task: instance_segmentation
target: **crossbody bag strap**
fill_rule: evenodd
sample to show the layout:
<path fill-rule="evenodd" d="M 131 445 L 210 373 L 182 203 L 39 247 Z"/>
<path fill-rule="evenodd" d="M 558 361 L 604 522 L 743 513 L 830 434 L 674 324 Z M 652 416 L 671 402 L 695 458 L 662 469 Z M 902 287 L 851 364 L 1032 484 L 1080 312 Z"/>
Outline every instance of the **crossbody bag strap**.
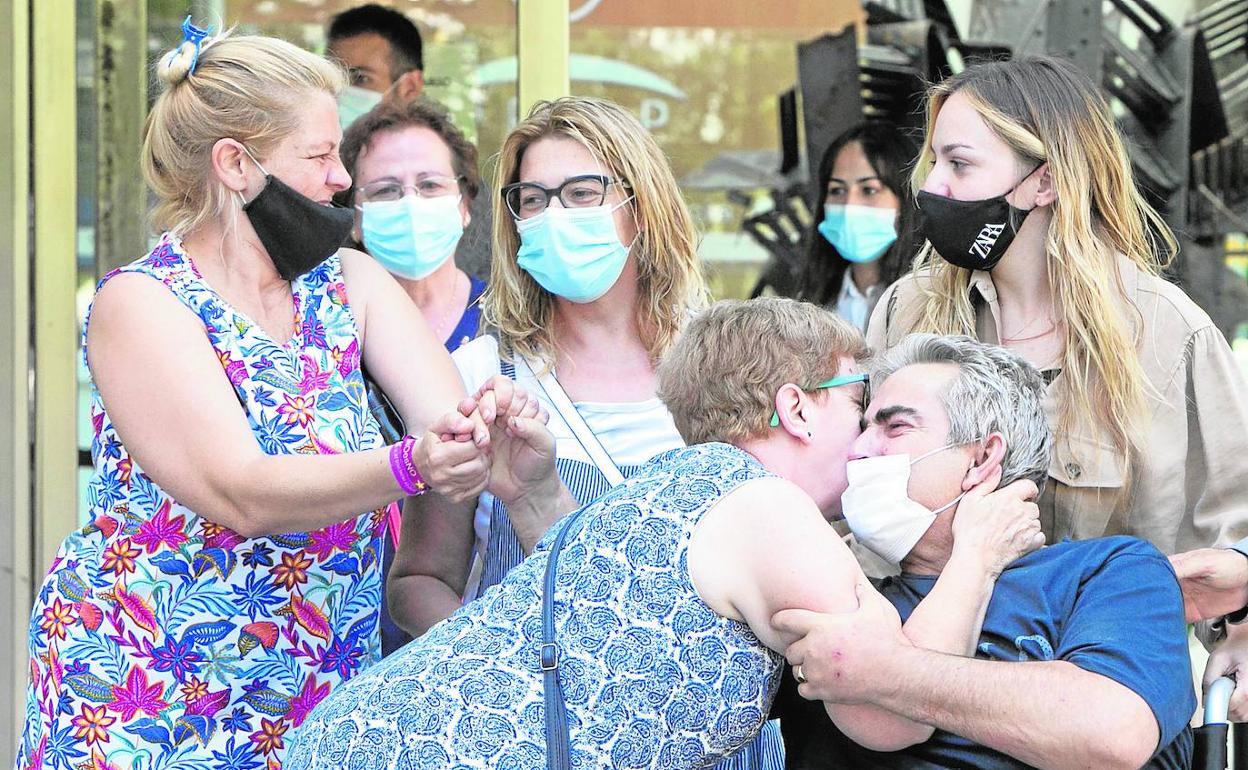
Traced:
<path fill-rule="evenodd" d="M 555 639 L 554 614 L 554 597 L 557 560 L 567 537 L 573 530 L 583 512 L 588 508 L 579 509 L 565 520 L 550 549 L 544 579 L 542 598 L 542 644 L 540 650 L 540 663 L 543 674 L 547 759 L 548 770 L 570 770 L 570 739 L 567 713 L 558 671 L 561 657 L 561 651 Z"/>
<path fill-rule="evenodd" d="M 514 357 L 517 373 L 523 372 L 535 381 L 559 414 L 589 458 L 604 476 L 612 487 L 617 486 L 624 481 L 624 476 L 601 442 L 586 423 L 554 375 L 548 372 L 538 377 L 523 355 L 517 353 Z"/>

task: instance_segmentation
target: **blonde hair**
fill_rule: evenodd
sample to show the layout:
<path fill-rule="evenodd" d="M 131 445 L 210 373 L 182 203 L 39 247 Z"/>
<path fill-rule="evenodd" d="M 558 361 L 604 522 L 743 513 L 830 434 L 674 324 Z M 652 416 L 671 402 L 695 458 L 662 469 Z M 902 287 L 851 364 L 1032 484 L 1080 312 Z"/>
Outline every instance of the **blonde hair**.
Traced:
<path fill-rule="evenodd" d="M 1024 165 L 1048 164 L 1056 195 L 1045 243 L 1048 277 L 1062 321 L 1063 348 L 1056 437 L 1063 441 L 1073 424 L 1101 425 L 1125 460 L 1124 474 L 1130 478 L 1132 444 L 1138 434 L 1134 424 L 1145 410 L 1147 385 L 1129 323 L 1115 308 L 1125 297 L 1115 253 L 1121 253 L 1142 271 L 1154 275 L 1173 258 L 1177 245 L 1168 226 L 1137 190 L 1126 148 L 1108 106 L 1093 83 L 1068 61 L 1038 56 L 975 65 L 929 90 L 926 135 L 913 182 L 917 191 L 933 162 L 932 135 L 939 110 L 951 95 L 959 92 L 1003 141 L 1008 144 Z M 928 244 L 915 260 L 915 268 L 930 271 L 931 281 L 916 331 L 975 336 L 975 318 L 968 291 L 970 272 L 939 259 Z"/>
<path fill-rule="evenodd" d="M 706 305 L 708 294 L 700 268 L 692 218 L 678 188 L 669 163 L 653 138 L 629 112 L 607 100 L 584 97 L 568 97 L 537 103 L 526 118 L 507 137 L 500 152 L 496 177 L 499 187 L 518 181 L 520 163 L 526 149 L 541 138 L 556 136 L 577 141 L 605 165 L 607 174 L 628 182 L 633 199 L 629 205 L 637 217 L 639 234 L 633 249 L 638 275 L 637 318 L 644 345 L 656 363 L 675 341 L 690 314 Z M 556 344 L 550 328 L 554 305 L 553 297 L 515 262 L 520 240 L 513 218 L 501 195 L 495 195 L 494 248 L 489 287 L 482 301 L 486 321 L 497 328 L 507 348 L 512 348 L 548 368 L 553 366 Z"/>
<path fill-rule="evenodd" d="M 681 337 L 658 366 L 658 395 L 668 408 L 682 437 L 689 445 L 713 441 L 732 443 L 767 434 L 777 391 L 788 382 L 807 389 L 836 376 L 842 357 L 863 361 L 869 352 L 858 329 L 820 306 L 785 298 L 769 297 L 747 300 L 720 300 L 691 321 Z"/>
<path fill-rule="evenodd" d="M 238 207 L 228 190 L 211 176 L 211 148 L 222 138 L 235 138 L 262 158 L 297 128 L 301 115 L 300 107 L 312 91 L 336 95 L 347 83 L 342 67 L 280 39 L 257 36 L 232 36 L 229 31 L 203 41 L 192 72 L 196 46 L 186 41 L 160 58 L 155 73 L 164 86 L 145 122 L 141 164 L 145 179 L 158 199 L 151 218 L 154 228 L 184 235 Z"/>

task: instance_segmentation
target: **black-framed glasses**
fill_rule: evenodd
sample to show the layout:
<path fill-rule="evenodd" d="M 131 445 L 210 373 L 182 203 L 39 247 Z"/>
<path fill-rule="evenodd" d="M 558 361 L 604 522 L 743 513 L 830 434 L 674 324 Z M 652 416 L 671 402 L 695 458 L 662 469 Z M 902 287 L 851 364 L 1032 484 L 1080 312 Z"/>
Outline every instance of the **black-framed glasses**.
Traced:
<path fill-rule="evenodd" d="M 427 176 L 417 180 L 414 185 L 406 185 L 392 179 L 381 180 L 362 186 L 358 189 L 362 202 L 387 202 L 400 200 L 409 189 L 420 197 L 432 198 L 452 195 L 460 192 L 460 182 L 464 180 L 464 176 Z"/>
<path fill-rule="evenodd" d="M 627 188 L 628 182 L 603 175 L 588 174 L 570 177 L 557 187 L 549 189 L 534 183 L 513 183 L 502 188 L 501 192 L 510 213 L 517 219 L 530 218 L 544 211 L 556 196 L 565 208 L 583 208 L 603 205 L 611 185 L 618 185 Z"/>

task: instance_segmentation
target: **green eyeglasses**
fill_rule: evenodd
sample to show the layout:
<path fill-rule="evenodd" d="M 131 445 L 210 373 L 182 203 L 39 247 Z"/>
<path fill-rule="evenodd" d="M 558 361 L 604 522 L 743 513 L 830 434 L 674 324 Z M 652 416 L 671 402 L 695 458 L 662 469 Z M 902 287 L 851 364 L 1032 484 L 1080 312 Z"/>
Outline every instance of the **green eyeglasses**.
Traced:
<path fill-rule="evenodd" d="M 844 375 L 827 380 L 814 386 L 811 390 L 816 390 L 830 388 L 862 382 L 863 383 L 869 383 L 869 376 L 865 373 L 860 374 Z M 769 424 L 772 427 L 778 427 L 780 423 L 777 411 L 773 411 Z"/>

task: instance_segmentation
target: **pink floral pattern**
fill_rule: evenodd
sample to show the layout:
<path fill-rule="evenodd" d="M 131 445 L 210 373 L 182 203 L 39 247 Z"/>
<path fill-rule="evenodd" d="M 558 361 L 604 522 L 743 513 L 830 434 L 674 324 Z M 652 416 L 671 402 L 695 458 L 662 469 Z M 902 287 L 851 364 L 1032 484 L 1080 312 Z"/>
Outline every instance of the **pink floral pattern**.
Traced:
<path fill-rule="evenodd" d="M 88 491 L 93 523 L 65 540 L 38 595 L 29 627 L 31 666 L 23 739 L 16 767 L 65 770 L 86 767 L 270 770 L 281 766 L 290 732 L 336 687 L 380 658 L 377 624 L 380 593 L 377 557 L 383 514 L 374 511 L 314 532 L 247 538 L 197 515 L 166 494 L 127 454 L 96 392 L 92 404 L 94 476 Z M 297 321 L 295 339 L 279 344 L 220 297 L 203 280 L 176 240 L 166 235 L 150 255 L 122 269 L 157 278 L 198 315 L 262 449 L 269 454 L 350 452 L 382 445 L 375 421 L 369 416 L 361 373 L 359 338 L 336 257 L 292 283 Z"/>

